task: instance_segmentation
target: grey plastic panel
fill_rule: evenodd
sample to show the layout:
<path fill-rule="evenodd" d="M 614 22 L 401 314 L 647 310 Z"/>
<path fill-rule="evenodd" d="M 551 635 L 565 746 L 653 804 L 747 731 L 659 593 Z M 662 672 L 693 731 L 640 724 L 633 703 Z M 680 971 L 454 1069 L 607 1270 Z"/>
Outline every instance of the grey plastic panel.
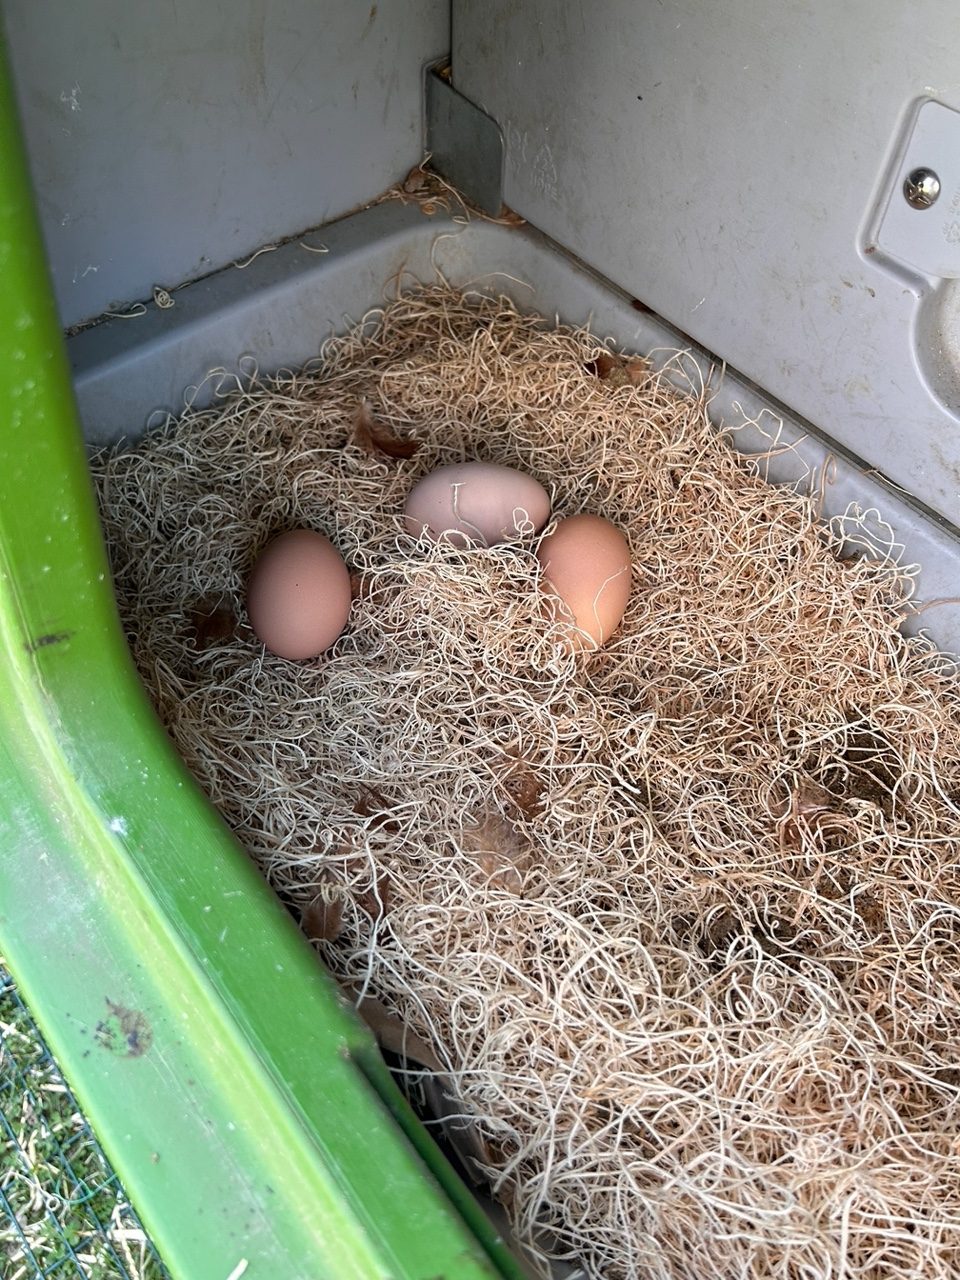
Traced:
<path fill-rule="evenodd" d="M 425 94 L 427 149 L 431 156 L 431 167 L 446 178 L 476 207 L 492 216 L 500 215 L 502 206 L 503 139 L 497 124 L 455 90 L 447 80 L 434 70 L 426 76 Z"/>
<path fill-rule="evenodd" d="M 170 287 L 242 258 L 261 245 L 330 220 L 371 199 L 402 176 L 422 158 L 422 71 L 449 48 L 448 0 L 393 0 L 389 3 L 300 0 L 81 0 L 6 0 L 2 9 L 62 321 L 69 326 L 123 302 L 149 297 L 154 286 Z"/>
<path fill-rule="evenodd" d="M 508 205 L 948 519 L 960 522 L 960 285 L 941 273 L 952 249 L 960 200 L 960 131 L 944 138 L 960 121 L 960 25 L 954 0 L 854 0 L 844 5 L 770 4 L 763 0 L 716 6 L 708 0 L 609 1 L 601 6 L 555 0 L 453 0 L 453 80 L 458 90 L 499 121 L 506 143 L 504 198 Z M 952 110 L 941 117 L 938 158 L 949 168 L 938 204 L 923 212 L 906 207 L 901 189 L 905 168 L 926 160 L 930 101 Z"/>
<path fill-rule="evenodd" d="M 400 278 L 425 280 L 431 276 L 430 255 L 435 233 L 417 204 L 384 203 L 259 256 L 242 269 L 232 266 L 176 292 L 173 308 L 148 307 L 146 314 L 128 319 L 112 319 L 78 333 L 67 342 L 86 439 L 97 445 L 140 436 L 151 420 L 182 411 L 186 395 L 198 407 L 211 403 L 218 383 L 250 375 L 255 366 L 265 372 L 301 366 L 316 355 L 324 339 L 360 320 L 368 309 L 383 303 Z M 216 368 L 227 376 L 207 377 Z"/>
<path fill-rule="evenodd" d="M 426 218 L 415 206 L 390 203 L 367 210 L 323 231 L 330 253 L 312 256 L 295 245 L 262 256 L 244 271 L 229 269 L 179 292 L 175 308 L 128 321 L 112 321 L 69 340 L 81 413 L 91 442 L 141 433 L 152 409 L 168 410 L 182 404 L 183 389 L 216 365 L 239 371 L 241 357 L 255 357 L 263 371 L 304 363 L 331 331 L 344 329 L 395 289 L 398 271 L 409 281 L 435 282 L 438 267 L 452 284 L 513 297 L 519 306 L 576 323 L 590 323 L 595 332 L 664 364 L 685 341 L 656 316 L 636 312 L 630 299 L 536 232 L 475 221 L 464 227 L 442 217 Z M 867 524 L 902 547 L 906 562 L 921 564 L 917 598 L 931 602 L 956 596 L 960 573 L 960 541 L 805 425 L 786 415 L 778 438 L 785 449 L 764 465 L 771 481 L 822 486 L 824 514 L 842 514 L 852 502 L 873 515 Z M 768 433 L 780 409 L 733 372 L 721 375 L 710 355 L 693 349 L 685 364 L 690 379 L 710 386 L 714 420 L 735 424 L 764 415 Z M 950 598 L 913 619 L 912 628 L 923 627 L 946 649 L 960 653 L 960 604 Z M 743 431 L 738 442 L 745 451 L 764 452 L 770 441 L 760 431 Z"/>

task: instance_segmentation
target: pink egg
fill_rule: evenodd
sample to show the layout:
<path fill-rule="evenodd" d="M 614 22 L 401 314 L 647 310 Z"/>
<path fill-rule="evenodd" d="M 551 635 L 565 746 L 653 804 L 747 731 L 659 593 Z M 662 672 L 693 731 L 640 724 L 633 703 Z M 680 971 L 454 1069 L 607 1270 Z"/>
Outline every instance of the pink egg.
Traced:
<path fill-rule="evenodd" d="M 327 537 L 313 530 L 299 529 L 279 535 L 267 545 L 256 562 L 247 585 L 247 608 L 252 628 L 266 648 L 281 657 L 299 659 L 317 656 L 332 645 L 345 628 L 351 605 L 351 590 L 349 574 L 342 557 Z"/>

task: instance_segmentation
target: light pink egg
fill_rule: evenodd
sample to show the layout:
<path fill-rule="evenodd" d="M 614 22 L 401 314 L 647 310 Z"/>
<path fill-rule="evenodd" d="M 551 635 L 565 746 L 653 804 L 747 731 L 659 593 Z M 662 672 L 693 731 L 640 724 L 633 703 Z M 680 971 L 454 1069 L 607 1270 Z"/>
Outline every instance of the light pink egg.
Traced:
<path fill-rule="evenodd" d="M 541 530 L 549 517 L 550 505 L 546 490 L 533 478 L 513 468 L 482 462 L 470 462 L 441 467 L 421 479 L 409 493 L 405 507 L 405 524 L 414 537 L 426 532 L 433 540 L 443 540 L 463 545 L 469 540 L 487 546 Z"/>

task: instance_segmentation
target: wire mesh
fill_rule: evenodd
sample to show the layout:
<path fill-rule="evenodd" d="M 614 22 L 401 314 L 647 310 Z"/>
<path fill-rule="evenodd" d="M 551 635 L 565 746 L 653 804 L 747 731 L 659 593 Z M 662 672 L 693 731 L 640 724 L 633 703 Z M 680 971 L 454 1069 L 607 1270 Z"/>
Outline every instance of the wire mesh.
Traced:
<path fill-rule="evenodd" d="M 0 962 L 0 1274 L 4 1280 L 35 1280 L 48 1277 L 63 1280 L 168 1280 L 169 1275 L 159 1258 L 11 978 Z"/>

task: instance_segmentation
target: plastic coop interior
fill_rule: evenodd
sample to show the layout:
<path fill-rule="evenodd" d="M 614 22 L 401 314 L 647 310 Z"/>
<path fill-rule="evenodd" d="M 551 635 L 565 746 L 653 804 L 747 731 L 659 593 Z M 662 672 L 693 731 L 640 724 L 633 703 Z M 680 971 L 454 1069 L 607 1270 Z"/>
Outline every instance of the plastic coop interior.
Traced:
<path fill-rule="evenodd" d="M 661 4 L 408 0 L 376 4 L 293 0 L 166 0 L 150 5 L 9 0 L 3 11 L 11 75 L 0 113 L 0 262 L 4 303 L 0 327 L 0 787 L 0 943 L 174 1274 L 192 1278 L 261 1277 L 465 1277 L 520 1274 L 501 1238 L 401 1100 L 370 1038 L 341 1005 L 309 950 L 175 758 L 140 691 L 117 623 L 77 422 L 90 443 L 135 434 L 214 368 L 295 366 L 382 298 L 390 281 L 435 279 L 502 293 L 644 352 L 685 347 L 715 388 L 714 414 L 776 415 L 794 449 L 769 462 L 774 481 L 817 475 L 828 515 L 856 503 L 920 568 L 921 622 L 947 650 L 959 644 L 957 511 L 960 498 L 960 68 L 954 8 L 943 0 L 834 7 L 670 0 Z M 512 209 L 525 225 L 458 219 L 413 200 L 372 203 L 429 154 L 432 166 L 489 215 Z M 90 1032 L 106 1019 L 148 1030 L 149 1051 L 90 1053 Z"/>

